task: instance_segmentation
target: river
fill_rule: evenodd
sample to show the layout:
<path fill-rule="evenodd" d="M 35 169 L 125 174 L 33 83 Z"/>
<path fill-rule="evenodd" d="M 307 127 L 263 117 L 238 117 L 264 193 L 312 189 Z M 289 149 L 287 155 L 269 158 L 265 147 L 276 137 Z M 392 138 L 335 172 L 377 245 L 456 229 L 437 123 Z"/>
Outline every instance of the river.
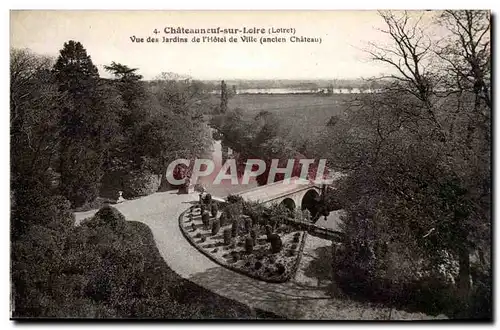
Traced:
<path fill-rule="evenodd" d="M 314 94 L 323 93 L 328 94 L 328 88 L 299 89 L 289 88 L 246 88 L 236 90 L 238 94 L 281 94 L 279 95 L 288 94 Z M 371 89 L 349 88 L 335 88 L 332 90 L 332 94 L 352 94 L 369 93 L 373 93 L 376 91 Z M 214 91 L 213 94 L 219 94 L 221 91 Z"/>

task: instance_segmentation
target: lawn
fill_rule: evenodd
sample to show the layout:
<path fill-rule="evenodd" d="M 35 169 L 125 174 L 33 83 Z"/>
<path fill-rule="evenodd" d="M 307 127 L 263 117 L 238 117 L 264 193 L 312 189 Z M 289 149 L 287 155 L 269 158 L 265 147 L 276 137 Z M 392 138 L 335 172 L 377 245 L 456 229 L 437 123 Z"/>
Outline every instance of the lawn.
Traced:
<path fill-rule="evenodd" d="M 303 94 L 244 94 L 233 96 L 229 101 L 229 108 L 239 108 L 255 114 L 262 110 L 273 111 L 278 111 L 281 113 L 291 113 L 300 112 L 307 109 L 331 115 L 342 109 L 344 102 L 353 99 L 355 95 L 343 94 L 337 94 L 330 96 L 326 96 Z"/>
<path fill-rule="evenodd" d="M 342 117 L 346 115 L 346 110 L 350 101 L 356 97 L 356 94 L 337 94 L 330 96 L 325 96 L 304 94 L 298 95 L 289 94 L 283 95 L 261 94 L 247 94 L 243 95 L 236 95 L 228 101 L 231 109 L 241 108 L 249 120 L 262 111 L 268 111 L 279 116 L 282 121 L 280 122 L 281 128 L 287 138 L 300 144 L 307 139 L 313 138 L 314 134 L 323 129 L 330 118 L 334 115 Z"/>
<path fill-rule="evenodd" d="M 332 115 L 342 115 L 347 107 L 347 103 L 355 97 L 355 95 L 348 95 L 340 94 L 329 96 L 310 95 L 304 94 L 299 95 L 289 94 L 284 95 L 260 94 L 248 94 L 244 95 L 236 95 L 228 101 L 231 109 L 241 108 L 248 116 L 254 116 L 261 111 L 269 111 L 293 120 L 297 119 L 304 120 L 309 129 L 315 126 L 323 126 Z"/>

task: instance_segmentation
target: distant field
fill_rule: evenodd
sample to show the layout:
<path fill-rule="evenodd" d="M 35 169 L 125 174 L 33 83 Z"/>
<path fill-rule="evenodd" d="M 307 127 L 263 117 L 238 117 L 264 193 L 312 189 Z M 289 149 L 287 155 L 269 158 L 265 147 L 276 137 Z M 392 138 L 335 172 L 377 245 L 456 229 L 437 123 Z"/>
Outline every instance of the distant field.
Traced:
<path fill-rule="evenodd" d="M 229 107 L 233 109 L 240 108 L 250 117 L 254 116 L 259 112 L 265 110 L 278 114 L 283 118 L 283 129 L 288 132 L 288 136 L 295 140 L 302 139 L 301 137 L 308 136 L 318 131 L 324 127 L 332 115 L 336 115 L 343 116 L 347 106 L 346 102 L 352 99 L 355 95 L 348 95 L 336 94 L 331 96 L 309 95 L 304 94 L 300 95 L 292 95 L 294 94 L 282 95 L 248 94 L 246 95 L 236 95 L 229 100 Z"/>

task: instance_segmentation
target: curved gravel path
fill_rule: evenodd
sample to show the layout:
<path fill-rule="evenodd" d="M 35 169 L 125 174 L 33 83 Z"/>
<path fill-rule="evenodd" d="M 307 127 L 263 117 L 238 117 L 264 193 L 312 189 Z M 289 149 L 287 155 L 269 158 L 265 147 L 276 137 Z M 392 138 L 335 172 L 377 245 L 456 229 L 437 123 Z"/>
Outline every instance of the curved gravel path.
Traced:
<path fill-rule="evenodd" d="M 305 243 L 303 256 L 295 277 L 291 281 L 284 283 L 268 283 L 256 280 L 232 271 L 215 263 L 194 248 L 183 236 L 178 225 L 178 216 L 194 202 L 198 200 L 198 194 L 180 195 L 175 191 L 166 191 L 114 205 L 128 220 L 143 222 L 151 228 L 160 253 L 170 267 L 181 276 L 220 295 L 237 301 L 252 307 L 272 312 L 290 319 L 363 319 L 367 320 L 384 319 L 399 319 L 412 320 L 433 319 L 433 317 L 419 313 L 412 313 L 373 306 L 367 303 L 359 303 L 340 296 L 331 280 L 331 272 L 324 260 L 330 248 L 331 243 L 325 240 L 309 236 Z M 94 214 L 96 210 L 75 213 L 77 223 Z"/>

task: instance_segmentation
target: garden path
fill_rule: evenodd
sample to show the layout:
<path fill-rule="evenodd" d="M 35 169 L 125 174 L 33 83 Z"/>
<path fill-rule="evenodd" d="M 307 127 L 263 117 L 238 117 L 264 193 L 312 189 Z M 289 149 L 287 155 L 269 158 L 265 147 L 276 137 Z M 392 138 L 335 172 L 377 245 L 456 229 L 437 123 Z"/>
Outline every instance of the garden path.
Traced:
<path fill-rule="evenodd" d="M 284 283 L 268 283 L 247 277 L 216 264 L 193 247 L 183 236 L 178 225 L 178 216 L 199 198 L 197 193 L 180 195 L 175 191 L 166 191 L 114 205 L 128 220 L 143 222 L 151 228 L 160 253 L 168 265 L 181 276 L 213 292 L 251 307 L 271 312 L 289 319 L 320 319 L 351 320 L 362 319 L 366 320 L 387 319 L 391 314 L 391 319 L 430 319 L 434 317 L 419 313 L 412 313 L 373 306 L 365 302 L 357 302 L 341 296 L 331 278 L 332 270 L 324 259 L 329 257 L 331 242 L 308 235 L 305 243 L 303 256 L 295 277 Z M 82 220 L 93 215 L 97 210 L 75 213 L 77 224 Z"/>

